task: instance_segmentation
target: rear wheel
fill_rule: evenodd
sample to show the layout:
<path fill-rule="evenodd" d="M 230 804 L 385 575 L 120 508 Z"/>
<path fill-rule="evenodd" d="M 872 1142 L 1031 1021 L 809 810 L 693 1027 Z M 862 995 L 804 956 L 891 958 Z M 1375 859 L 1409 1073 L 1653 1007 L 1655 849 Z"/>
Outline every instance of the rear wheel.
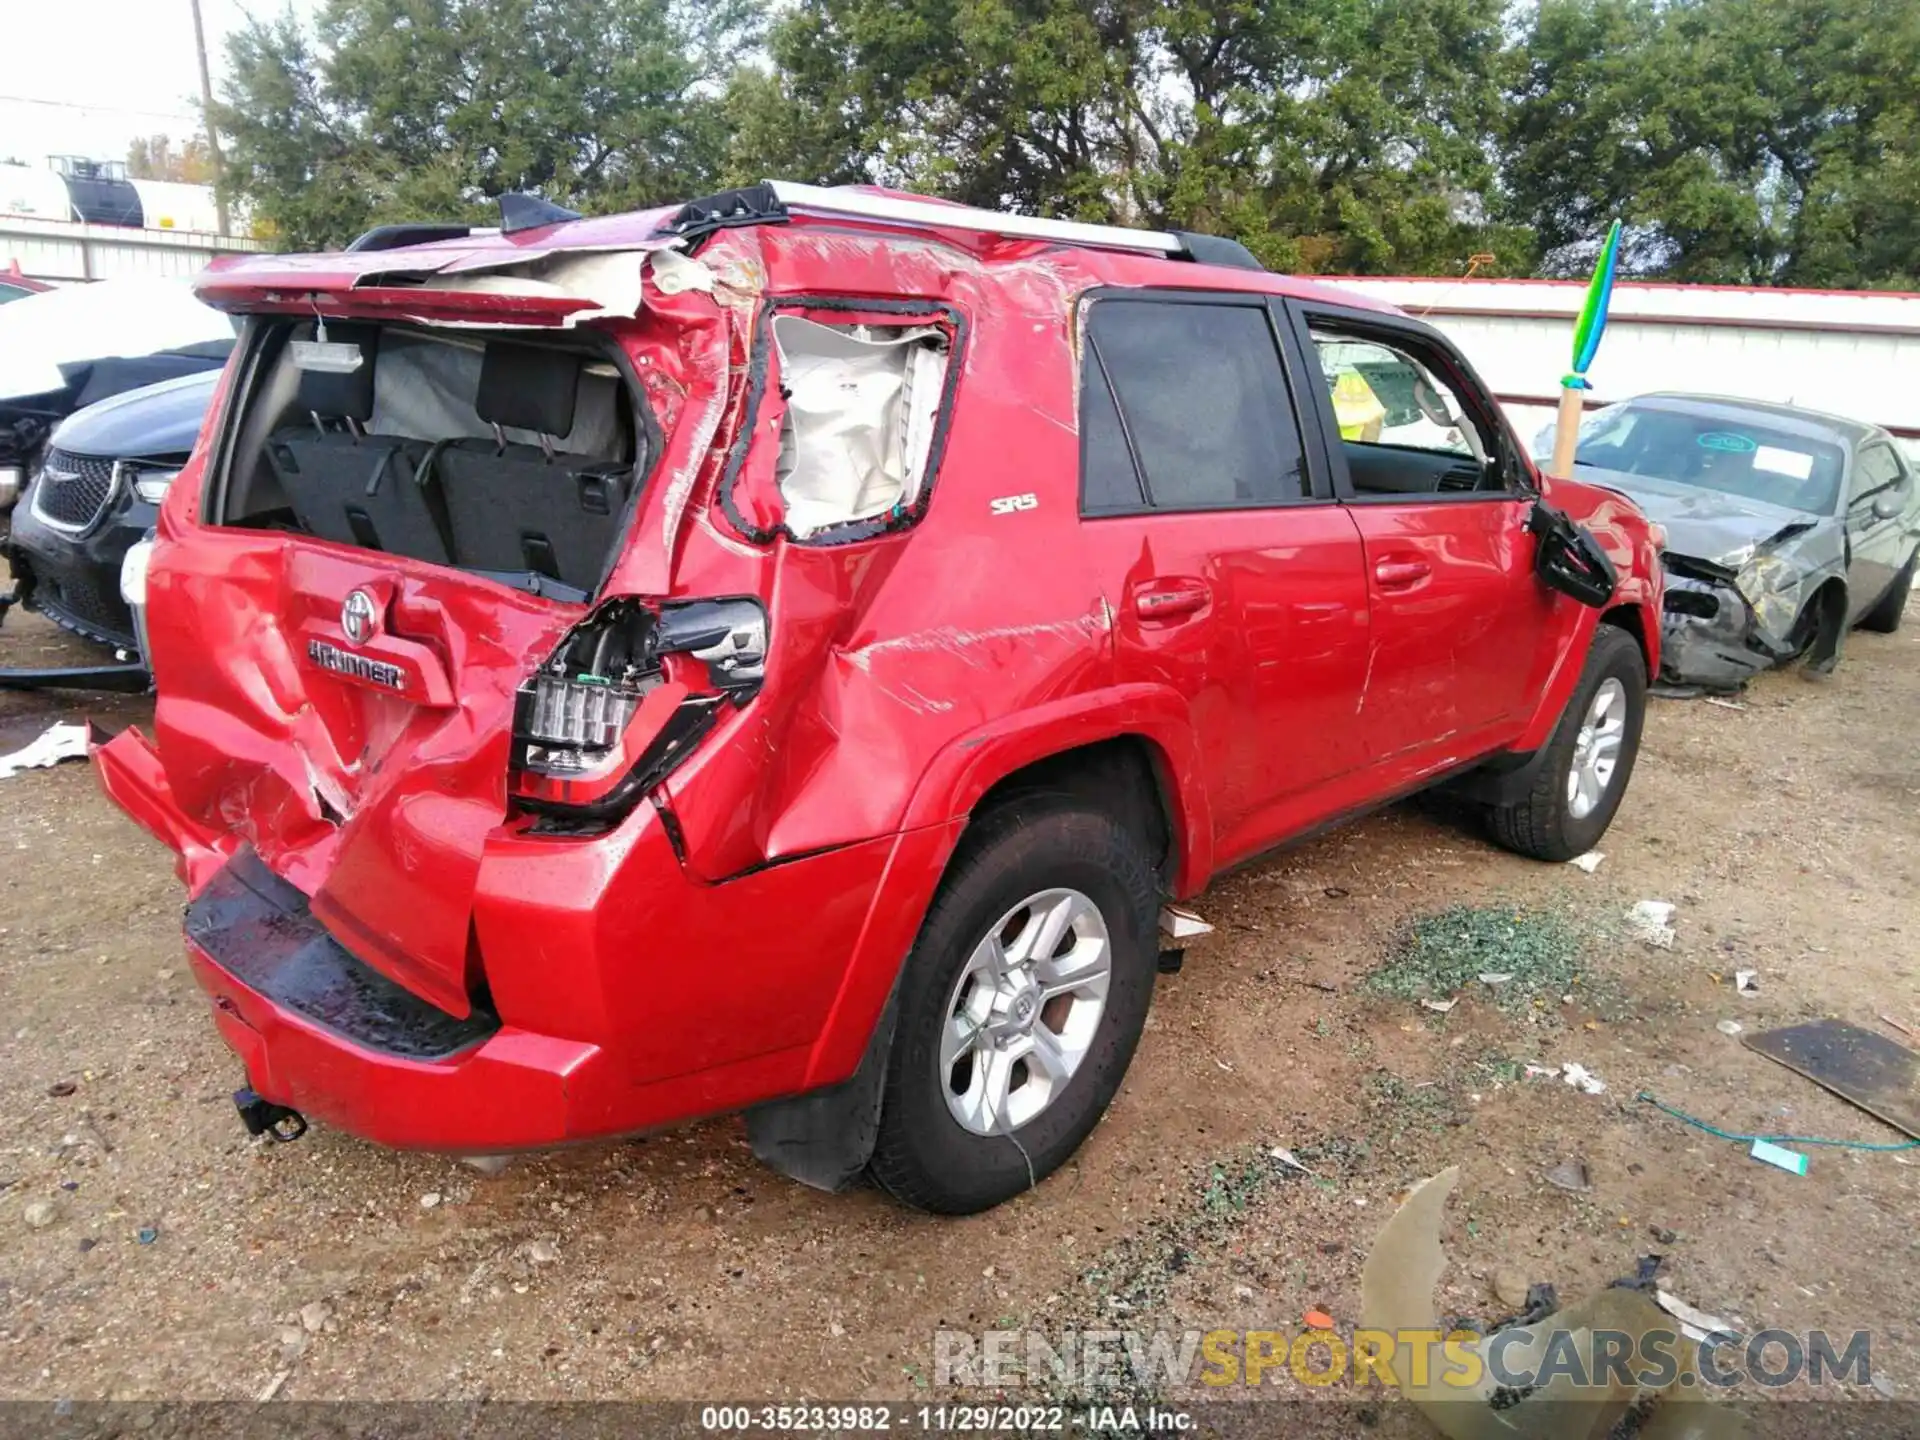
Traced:
<path fill-rule="evenodd" d="M 907 964 L 871 1173 L 880 1186 L 908 1205 L 956 1215 L 987 1209 L 1035 1185 L 1070 1157 L 1103 1114 L 1120 1084 L 1143 1027 L 1157 967 L 1157 884 L 1140 842 L 1116 820 L 1067 798 L 1013 799 L 981 823 L 940 890 Z"/>
<path fill-rule="evenodd" d="M 1920 559 L 1920 551 L 1916 551 L 1908 560 L 1886 593 L 1870 612 L 1860 622 L 1860 628 L 1879 633 L 1892 633 L 1899 630 L 1915 576 L 1916 561 Z"/>
<path fill-rule="evenodd" d="M 1590 849 L 1607 829 L 1630 780 L 1645 717 L 1646 664 L 1636 640 L 1621 628 L 1603 623 L 1596 631 L 1581 678 L 1550 740 L 1530 792 L 1518 802 L 1489 807 L 1489 827 L 1494 840 L 1505 848 L 1538 859 L 1563 862 Z"/>

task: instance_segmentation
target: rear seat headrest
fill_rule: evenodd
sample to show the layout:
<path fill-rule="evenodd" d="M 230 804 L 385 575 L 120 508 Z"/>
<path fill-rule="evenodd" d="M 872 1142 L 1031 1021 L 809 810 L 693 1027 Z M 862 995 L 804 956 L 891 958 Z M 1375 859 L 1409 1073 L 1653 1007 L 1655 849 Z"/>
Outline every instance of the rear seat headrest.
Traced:
<path fill-rule="evenodd" d="M 381 330 L 373 325 L 334 324 L 327 328 L 329 342 L 359 345 L 363 355 L 362 365 L 351 373 L 341 374 L 307 370 L 300 371 L 298 396 L 300 408 L 326 419 L 347 418 L 363 424 L 371 420 L 374 408 L 374 380 Z"/>
<path fill-rule="evenodd" d="M 474 408 L 482 422 L 556 438 L 568 436 L 572 431 L 583 359 L 562 351 L 495 341 L 485 347 Z"/>

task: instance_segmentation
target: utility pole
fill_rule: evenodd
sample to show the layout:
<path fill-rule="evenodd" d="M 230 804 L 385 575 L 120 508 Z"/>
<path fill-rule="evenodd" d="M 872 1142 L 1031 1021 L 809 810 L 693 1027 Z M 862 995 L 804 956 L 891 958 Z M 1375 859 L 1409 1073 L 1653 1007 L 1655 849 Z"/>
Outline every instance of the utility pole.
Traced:
<path fill-rule="evenodd" d="M 224 164 L 219 139 L 212 112 L 214 102 L 200 0 L 190 0 L 198 62 L 204 124 L 215 184 L 217 225 L 222 236 L 230 234 L 230 224 L 225 192 Z"/>

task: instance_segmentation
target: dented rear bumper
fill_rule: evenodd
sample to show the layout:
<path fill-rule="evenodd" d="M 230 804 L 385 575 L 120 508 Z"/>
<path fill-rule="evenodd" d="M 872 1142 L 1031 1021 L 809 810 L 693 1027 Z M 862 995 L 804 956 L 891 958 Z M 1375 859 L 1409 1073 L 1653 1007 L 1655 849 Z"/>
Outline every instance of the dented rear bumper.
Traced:
<path fill-rule="evenodd" d="M 209 833 L 180 810 L 151 744 L 131 730 L 94 752 L 103 786 L 141 825 L 177 851 L 192 896 L 185 934 L 191 970 L 212 1001 L 217 1026 L 261 1097 L 385 1146 L 490 1154 L 642 1131 L 836 1083 L 852 1072 L 953 835 L 944 826 L 861 842 L 707 885 L 684 871 L 656 807 L 644 804 L 613 832 L 588 839 L 532 835 L 503 826 L 487 839 L 473 902 L 472 931 L 487 985 L 468 1015 L 454 1016 L 364 961 L 310 909 L 309 899 L 231 835 Z"/>

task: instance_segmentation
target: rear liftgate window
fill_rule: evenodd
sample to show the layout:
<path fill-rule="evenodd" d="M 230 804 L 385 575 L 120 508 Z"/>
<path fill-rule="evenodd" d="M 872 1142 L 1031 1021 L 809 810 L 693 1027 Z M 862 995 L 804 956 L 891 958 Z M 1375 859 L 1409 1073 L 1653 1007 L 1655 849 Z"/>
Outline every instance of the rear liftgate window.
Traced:
<path fill-rule="evenodd" d="M 224 506 L 226 524 L 288 530 L 347 545 L 478 572 L 535 592 L 580 599 L 597 587 L 649 458 L 646 428 L 618 367 L 589 345 L 389 326 L 334 324 L 320 343 L 311 324 L 288 328 L 265 339 L 259 373 L 234 439 Z"/>

